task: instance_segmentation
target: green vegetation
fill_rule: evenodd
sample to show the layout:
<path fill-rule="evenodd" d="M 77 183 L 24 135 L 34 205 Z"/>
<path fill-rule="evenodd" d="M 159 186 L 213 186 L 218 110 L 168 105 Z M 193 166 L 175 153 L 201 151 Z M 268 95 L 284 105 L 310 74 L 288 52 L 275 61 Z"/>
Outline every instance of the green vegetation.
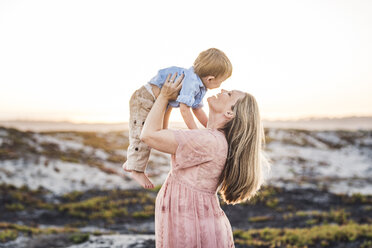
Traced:
<path fill-rule="evenodd" d="M 349 196 L 345 194 L 340 194 L 341 198 L 344 203 L 351 204 L 372 204 L 372 196 L 370 195 L 364 195 L 359 193 L 355 193 L 350 196 Z"/>
<path fill-rule="evenodd" d="M 328 246 L 332 247 L 332 244 L 342 242 L 352 242 L 358 240 L 372 240 L 372 225 L 362 225 L 351 223 L 352 224 L 340 225 L 330 225 L 316 226 L 308 228 L 282 228 L 284 229 L 274 228 L 254 229 L 246 231 L 240 230 L 235 230 L 234 232 L 235 244 L 248 245 L 256 247 L 304 247 L 313 246 L 316 244 L 320 244 L 323 246 Z M 369 243 L 364 242 L 366 246 Z"/>
<path fill-rule="evenodd" d="M 271 198 L 266 201 L 266 206 L 271 207 L 269 208 L 274 208 L 278 206 L 279 200 L 278 198 Z"/>
<path fill-rule="evenodd" d="M 238 206 L 234 206 L 234 211 L 256 211 L 247 223 L 245 216 L 244 220 L 250 227 L 271 226 L 298 226 L 302 228 L 272 228 L 244 230 L 234 230 L 234 236 L 237 244 L 246 245 L 253 247 L 309 247 L 316 246 L 333 247 L 341 243 L 355 242 L 352 244 L 359 247 L 371 247 L 371 229 L 372 219 L 368 218 L 368 213 L 371 209 L 370 196 L 355 194 L 351 196 L 343 195 L 331 195 L 330 200 L 326 205 L 311 203 L 302 208 L 304 202 L 288 201 L 293 196 L 279 188 L 266 186 L 261 189 L 256 196 L 249 201 Z M 51 193 L 42 189 L 32 190 L 26 187 L 17 188 L 11 185 L 0 185 L 0 194 L 2 198 L 0 209 L 3 213 L 10 213 L 7 221 L 20 220 L 35 226 L 35 219 L 22 219 L 25 213 L 34 214 L 33 210 L 42 210 L 43 217 L 53 216 L 53 224 L 62 222 L 65 227 L 57 230 L 52 228 L 43 229 L 6 223 L 0 223 L 0 242 L 6 242 L 14 239 L 21 235 L 32 235 L 65 232 L 70 242 L 77 243 L 84 242 L 89 239 L 89 235 L 96 235 L 100 233 L 79 233 L 76 228 L 91 225 L 102 225 L 108 228 L 113 224 L 117 225 L 129 221 L 139 222 L 153 220 L 156 194 L 162 186 L 158 184 L 153 190 L 123 190 L 71 192 L 62 196 L 54 196 L 51 201 Z M 280 217 L 279 209 L 289 212 L 282 215 L 283 221 Z M 318 207 L 323 210 L 304 210 Z M 224 209 L 230 210 L 230 206 L 225 206 Z M 17 215 L 17 211 L 24 211 L 18 215 Z M 295 197 L 299 194 L 296 190 Z M 339 203 L 343 208 L 338 207 Z"/>
<path fill-rule="evenodd" d="M 134 192 L 117 191 L 113 190 L 109 195 L 93 197 L 89 199 L 61 204 L 58 207 L 58 211 L 68 215 L 68 216 L 91 220 L 100 219 L 107 221 L 109 223 L 114 223 L 115 218 L 122 217 L 148 218 L 154 216 L 154 205 L 155 201 L 154 196 L 140 191 Z M 135 211 L 129 211 L 137 204 L 143 209 L 138 211 L 138 206 Z M 64 197 L 76 199 L 80 197 L 74 198 L 77 193 L 72 193 L 74 194 L 64 196 Z"/>
<path fill-rule="evenodd" d="M 67 227 L 57 228 L 43 228 L 43 229 L 35 227 L 31 227 L 27 226 L 4 222 L 0 222 L 0 242 L 7 242 L 16 239 L 20 233 L 35 235 L 44 234 L 68 233 L 76 233 L 79 231 L 76 229 Z"/>
<path fill-rule="evenodd" d="M 275 198 L 274 196 L 278 193 L 282 192 L 282 189 L 279 188 L 274 186 L 263 186 L 257 193 L 256 195 L 249 200 L 241 203 L 239 204 L 247 205 L 251 205 L 264 204 L 271 207 L 275 207 L 278 203 L 280 199 Z M 220 197 L 220 203 L 221 205 L 225 205 L 227 204 L 223 201 L 221 197 Z"/>
<path fill-rule="evenodd" d="M 290 219 L 294 217 L 298 217 L 307 218 L 306 224 L 311 225 L 313 225 L 319 223 L 327 224 L 330 223 L 336 223 L 341 225 L 344 224 L 350 223 L 353 221 L 348 218 L 350 217 L 350 213 L 346 212 L 345 209 L 331 209 L 329 212 L 313 210 L 311 211 L 298 211 L 294 213 L 288 213 L 283 215 L 283 219 L 286 220 Z"/>
<path fill-rule="evenodd" d="M 0 185 L 0 194 L 3 196 L 5 209 L 12 211 L 21 211 L 27 209 L 35 209 L 39 208 L 46 209 L 52 209 L 53 207 L 51 204 L 47 203 L 43 200 L 41 196 L 46 193 L 42 189 L 36 190 L 31 190 L 27 188 L 29 187 L 24 186 L 20 188 L 17 188 L 11 185 Z"/>
<path fill-rule="evenodd" d="M 364 206 L 364 210 L 367 211 L 371 211 L 372 209 L 372 205 L 367 205 L 369 206 Z"/>
<path fill-rule="evenodd" d="M 31 211 L 37 209 L 43 209 L 60 213 L 64 218 L 68 217 L 72 219 L 73 226 L 82 226 L 86 225 L 93 220 L 101 220 L 107 223 L 112 223 L 124 217 L 131 218 L 151 218 L 154 216 L 155 196 L 153 192 L 146 192 L 138 190 L 114 190 L 106 192 L 102 192 L 103 196 L 93 196 L 87 197 L 90 192 L 80 192 L 76 191 L 63 195 L 60 199 L 61 203 L 48 203 L 44 198 L 46 193 L 42 189 L 36 190 L 31 190 L 26 187 L 19 188 L 9 185 L 0 185 L 0 192 L 3 197 L 3 204 L 0 208 L 0 212 L 4 210 L 15 212 L 24 210 Z"/>
<path fill-rule="evenodd" d="M 368 248 L 372 247 L 372 240 L 366 240 L 361 244 L 360 248 Z"/>
<path fill-rule="evenodd" d="M 150 218 L 154 216 L 154 205 L 145 205 L 142 211 L 137 211 L 132 214 L 133 217 L 138 218 Z"/>
<path fill-rule="evenodd" d="M 109 153 L 112 151 L 117 150 L 123 150 L 128 148 L 124 146 L 125 145 L 115 142 L 109 142 L 110 139 L 107 139 L 106 137 L 94 132 L 76 132 L 75 135 L 77 135 L 83 138 L 83 144 L 95 148 L 101 149 Z M 116 134 L 119 135 L 119 133 Z"/>
<path fill-rule="evenodd" d="M 305 223 L 310 226 L 312 226 L 318 223 L 319 222 L 315 219 L 310 219 L 305 222 Z"/>
<path fill-rule="evenodd" d="M 91 236 L 87 233 L 75 233 L 70 236 L 70 241 L 76 244 L 82 243 L 87 241 L 89 240 L 89 236 Z"/>
<path fill-rule="evenodd" d="M 110 154 L 114 154 L 112 152 L 116 150 L 126 150 L 129 144 L 128 141 L 128 137 L 124 136 L 122 132 L 113 132 L 105 133 L 87 132 L 71 131 L 59 132 L 61 131 L 56 132 L 42 132 L 42 134 L 50 135 L 65 140 L 71 140 L 83 143 L 84 145 L 92 147 L 96 149 L 101 149 Z"/>
<path fill-rule="evenodd" d="M 13 211 L 21 211 L 25 209 L 25 208 L 22 204 L 18 203 L 15 203 L 11 204 L 5 204 L 5 208 L 8 210 Z"/>
<path fill-rule="evenodd" d="M 4 138 L 0 148 L 0 160 L 4 160 L 17 159 L 26 155 L 31 154 L 36 154 L 37 152 L 35 148 L 32 144 L 35 140 L 32 132 L 25 132 L 12 128 L 8 128 L 0 127 L 0 131 L 4 131 L 7 132 L 7 136 Z"/>
<path fill-rule="evenodd" d="M 35 227 L 31 227 L 27 226 L 4 222 L 0 222 L 0 229 L 3 230 L 13 230 L 18 232 L 34 234 L 48 234 L 66 232 L 75 232 L 78 230 L 74 228 L 65 227 L 61 228 L 43 228 L 43 229 Z"/>
<path fill-rule="evenodd" d="M 9 160 L 18 159 L 29 155 L 34 156 L 37 161 L 41 155 L 51 159 L 60 160 L 64 162 L 85 164 L 99 169 L 109 174 L 118 174 L 115 170 L 108 168 L 104 165 L 105 160 L 95 155 L 95 152 L 90 153 L 82 149 L 64 149 L 62 150 L 58 144 L 53 142 L 38 142 L 34 135 L 38 133 L 20 131 L 16 129 L 0 127 L 0 131 L 2 130 L 7 133 L 0 147 L 0 160 Z M 89 132 L 41 132 L 40 135 L 52 136 L 60 140 L 67 140 L 74 141 L 93 148 L 105 151 L 109 156 L 106 161 L 113 163 L 121 164 L 127 160 L 125 156 L 119 155 L 117 151 L 122 151 L 127 149 L 128 145 L 128 138 L 120 132 L 101 133 Z M 48 162 L 46 162 L 44 166 L 48 166 Z"/>
<path fill-rule="evenodd" d="M 68 201 L 74 201 L 79 199 L 83 196 L 83 192 L 77 191 L 72 191 L 72 192 L 64 194 L 63 197 L 65 199 Z"/>
<path fill-rule="evenodd" d="M 262 222 L 267 221 L 273 219 L 273 217 L 269 216 L 257 216 L 249 218 L 249 221 L 252 222 Z"/>
<path fill-rule="evenodd" d="M 4 230 L 0 230 L 0 242 L 4 242 L 3 243 L 16 239 L 18 235 L 18 232 L 14 230 L 6 229 Z"/>
<path fill-rule="evenodd" d="M 89 239 L 90 233 L 81 233 L 78 229 L 69 227 L 60 227 L 46 228 L 30 227 L 25 225 L 21 225 L 10 223 L 4 222 L 0 222 L 0 243 L 4 243 L 9 241 L 14 240 L 19 236 L 19 234 L 29 235 L 52 234 L 63 233 L 70 234 L 69 240 L 73 243 L 77 244 L 85 242 Z M 94 236 L 102 235 L 102 233 L 96 231 L 92 233 Z"/>
<path fill-rule="evenodd" d="M 45 142 L 40 144 L 43 149 L 41 153 L 45 156 L 52 159 L 58 159 L 65 162 L 86 164 L 93 167 L 96 167 L 102 171 L 109 174 L 118 174 L 115 170 L 105 167 L 104 162 L 101 158 L 98 157 L 93 154 L 86 153 L 82 150 L 67 149 L 62 151 L 57 144 Z M 119 158 L 114 158 L 118 161 L 119 161 Z M 110 155 L 113 157 L 116 155 Z M 123 156 L 123 162 L 125 159 Z"/>
<path fill-rule="evenodd" d="M 150 191 L 157 192 L 161 189 L 162 185 L 163 184 L 158 184 L 160 185 L 156 185 L 153 189 L 149 189 L 152 190 Z"/>
<path fill-rule="evenodd" d="M 249 204 L 263 203 L 264 202 L 270 198 L 281 192 L 281 189 L 273 186 L 263 186 L 258 192 L 248 203 Z"/>

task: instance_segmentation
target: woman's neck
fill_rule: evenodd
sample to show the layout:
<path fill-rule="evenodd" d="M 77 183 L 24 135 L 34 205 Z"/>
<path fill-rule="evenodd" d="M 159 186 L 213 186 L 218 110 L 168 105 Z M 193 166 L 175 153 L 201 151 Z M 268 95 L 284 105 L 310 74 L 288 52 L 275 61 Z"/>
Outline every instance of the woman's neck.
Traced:
<path fill-rule="evenodd" d="M 214 129 L 222 128 L 225 124 L 226 121 L 223 115 L 220 115 L 222 116 L 215 114 L 211 113 L 210 112 L 208 121 L 207 126 L 207 128 Z"/>

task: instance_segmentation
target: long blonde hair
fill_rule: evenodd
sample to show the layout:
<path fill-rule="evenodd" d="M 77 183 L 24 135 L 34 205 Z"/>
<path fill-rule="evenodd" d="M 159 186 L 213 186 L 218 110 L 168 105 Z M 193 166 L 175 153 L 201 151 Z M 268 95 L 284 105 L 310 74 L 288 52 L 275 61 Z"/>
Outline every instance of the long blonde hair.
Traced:
<path fill-rule="evenodd" d="M 251 94 L 245 93 L 245 96 L 237 101 L 232 107 L 232 111 L 235 113 L 235 117 L 227 123 L 221 130 L 224 131 L 228 144 L 228 153 L 224 168 L 219 178 L 220 192 L 223 200 L 228 204 L 236 204 L 251 199 L 257 192 L 260 188 L 263 182 L 264 176 L 263 166 L 270 165 L 263 152 L 263 147 L 265 144 L 265 136 L 263 127 L 260 116 L 258 105 L 255 98 Z"/>

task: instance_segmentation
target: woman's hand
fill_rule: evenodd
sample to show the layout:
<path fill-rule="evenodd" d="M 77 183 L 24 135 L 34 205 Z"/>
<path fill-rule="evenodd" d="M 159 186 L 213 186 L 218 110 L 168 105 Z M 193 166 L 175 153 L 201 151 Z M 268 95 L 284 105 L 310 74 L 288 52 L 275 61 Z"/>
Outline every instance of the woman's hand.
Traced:
<path fill-rule="evenodd" d="M 184 74 L 183 74 L 179 77 L 178 77 L 176 81 L 174 81 L 177 76 L 177 73 L 175 73 L 171 78 L 171 74 L 168 75 L 161 89 L 160 95 L 169 101 L 170 100 L 176 100 L 179 92 L 182 86 L 182 82 L 184 77 Z"/>

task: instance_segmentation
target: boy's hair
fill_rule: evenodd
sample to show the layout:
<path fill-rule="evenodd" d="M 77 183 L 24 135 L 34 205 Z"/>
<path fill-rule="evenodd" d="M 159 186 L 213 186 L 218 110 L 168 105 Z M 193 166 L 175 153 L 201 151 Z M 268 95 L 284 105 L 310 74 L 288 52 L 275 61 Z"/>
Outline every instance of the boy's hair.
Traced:
<path fill-rule="evenodd" d="M 194 62 L 194 71 L 199 77 L 212 76 L 217 78 L 221 76 L 225 76 L 230 77 L 232 73 L 232 65 L 230 61 L 226 55 L 221 50 L 214 48 L 210 48 L 200 53 Z"/>

